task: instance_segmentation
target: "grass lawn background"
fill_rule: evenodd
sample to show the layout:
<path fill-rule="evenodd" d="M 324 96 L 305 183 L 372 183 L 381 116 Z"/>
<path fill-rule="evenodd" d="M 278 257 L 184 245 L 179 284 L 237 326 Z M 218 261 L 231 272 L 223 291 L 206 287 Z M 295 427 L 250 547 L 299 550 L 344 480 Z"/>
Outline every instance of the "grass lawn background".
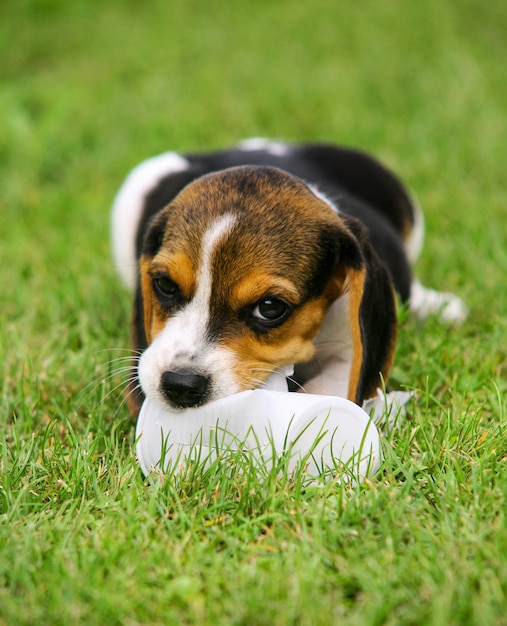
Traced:
<path fill-rule="evenodd" d="M 0 6 L 0 624 L 300 624 L 507 624 L 507 590 L 507 422 L 507 249 L 505 160 L 507 97 L 505 74 L 507 18 L 503 0 L 333 2 L 180 0 L 170 1 L 16 0 Z M 133 425 L 122 403 L 120 360 L 129 344 L 130 299 L 113 272 L 109 246 L 109 212 L 112 199 L 128 170 L 141 160 L 162 151 L 209 149 L 259 135 L 291 140 L 327 140 L 365 148 L 380 157 L 407 181 L 425 209 L 428 242 L 416 269 L 425 284 L 458 292 L 470 307 L 470 319 L 458 329 L 404 319 L 391 385 L 419 390 L 406 424 L 383 440 L 385 460 L 381 473 L 359 490 L 331 484 L 313 491 L 271 476 L 260 482 L 228 465 L 152 486 L 144 483 L 133 456 Z"/>

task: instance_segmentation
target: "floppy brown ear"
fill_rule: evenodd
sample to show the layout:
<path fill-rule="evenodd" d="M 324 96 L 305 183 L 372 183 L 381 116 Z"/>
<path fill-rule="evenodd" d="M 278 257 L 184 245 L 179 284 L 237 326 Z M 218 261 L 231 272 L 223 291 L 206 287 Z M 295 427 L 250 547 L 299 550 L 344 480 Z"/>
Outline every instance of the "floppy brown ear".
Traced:
<path fill-rule="evenodd" d="M 394 355 L 397 333 L 396 296 L 390 275 L 385 265 L 373 250 L 364 227 L 354 218 L 344 218 L 348 228 L 358 242 L 362 258 L 361 264 L 355 263 L 348 269 L 346 281 L 346 290 L 349 296 L 349 320 L 353 351 L 349 383 L 348 398 L 360 405 L 366 399 L 375 395 L 377 388 L 382 386 L 382 380 L 387 381 Z"/>

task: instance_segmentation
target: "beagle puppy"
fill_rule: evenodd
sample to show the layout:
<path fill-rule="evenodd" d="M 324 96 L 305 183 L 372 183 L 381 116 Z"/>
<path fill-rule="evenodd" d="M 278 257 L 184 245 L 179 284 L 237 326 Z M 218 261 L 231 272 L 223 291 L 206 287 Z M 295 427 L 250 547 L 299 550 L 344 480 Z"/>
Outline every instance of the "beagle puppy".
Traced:
<path fill-rule="evenodd" d="M 132 331 L 136 373 L 129 382 L 128 407 L 136 415 L 145 395 L 173 410 L 199 406 L 230 394 L 260 386 L 272 373 L 294 364 L 290 390 L 342 396 L 362 405 L 389 376 L 395 348 L 397 329 L 397 296 L 420 316 L 438 312 L 444 320 L 459 321 L 465 317 L 465 305 L 455 296 L 426 289 L 413 278 L 410 266 L 420 252 L 423 236 L 422 215 L 399 180 L 385 167 L 363 152 L 325 144 L 292 145 L 255 138 L 226 151 L 183 155 L 170 152 L 145 161 L 131 172 L 115 198 L 112 219 L 113 250 L 116 267 L 125 284 L 135 292 Z"/>

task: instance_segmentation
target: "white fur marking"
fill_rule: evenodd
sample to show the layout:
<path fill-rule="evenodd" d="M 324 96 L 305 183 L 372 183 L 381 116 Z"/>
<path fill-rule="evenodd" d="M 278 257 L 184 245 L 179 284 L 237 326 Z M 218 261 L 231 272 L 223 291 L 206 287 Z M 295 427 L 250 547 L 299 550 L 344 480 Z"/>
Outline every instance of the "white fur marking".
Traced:
<path fill-rule="evenodd" d="M 285 156 L 291 151 L 288 145 L 280 141 L 275 141 L 264 138 L 255 137 L 244 140 L 237 145 L 241 150 L 250 151 L 263 150 L 275 156 Z"/>
<path fill-rule="evenodd" d="M 410 307 L 411 312 L 417 317 L 424 319 L 431 315 L 437 315 L 443 323 L 461 323 L 466 319 L 468 312 L 467 307 L 459 297 L 449 292 L 441 292 L 424 287 L 418 280 L 414 279 L 411 286 Z"/>
<path fill-rule="evenodd" d="M 424 215 L 418 204 L 414 201 L 412 201 L 412 205 L 414 214 L 414 226 L 408 238 L 404 243 L 405 252 L 410 263 L 414 264 L 419 257 L 423 247 L 425 231 Z"/>
<path fill-rule="evenodd" d="M 337 205 L 333 203 L 327 195 L 321 191 L 314 185 L 309 184 L 309 187 L 314 194 L 316 196 L 332 208 L 334 212 L 339 213 L 340 213 L 340 211 Z"/>
<path fill-rule="evenodd" d="M 377 395 L 364 401 L 362 407 L 365 412 L 369 414 L 375 424 L 380 428 L 384 434 L 388 434 L 404 422 L 407 414 L 407 404 L 417 395 L 412 391 L 399 391 L 385 392 L 382 388 L 377 388 Z"/>
<path fill-rule="evenodd" d="M 300 392 L 335 396 L 347 398 L 348 394 L 353 354 L 353 342 L 350 329 L 349 294 L 344 294 L 331 305 L 324 319 L 320 329 L 314 341 L 316 349 L 314 357 L 307 363 L 301 366 L 296 366 L 306 380 Z"/>
<path fill-rule="evenodd" d="M 235 355 L 226 349 L 210 345 L 206 337 L 212 289 L 212 268 L 213 254 L 217 246 L 232 229 L 235 222 L 234 216 L 226 214 L 204 233 L 202 241 L 202 256 L 196 278 L 197 287 L 195 295 L 185 307 L 170 317 L 164 328 L 142 355 L 139 364 L 139 378 L 144 394 L 159 402 L 166 402 L 159 391 L 159 385 L 162 374 L 167 370 L 192 369 L 201 373 L 212 375 L 213 389 L 211 400 L 239 391 L 239 386 L 232 373 Z"/>
<path fill-rule="evenodd" d="M 114 199 L 112 211 L 112 242 L 113 254 L 116 270 L 127 287 L 132 290 L 136 285 L 137 267 L 135 248 L 135 241 L 138 227 L 146 195 L 152 190 L 161 179 L 170 174 L 187 170 L 190 163 L 176 152 L 168 152 L 146 160 L 133 169 L 127 177 Z"/>
<path fill-rule="evenodd" d="M 231 214 L 225 214 L 214 225 L 205 232 L 202 242 L 202 257 L 196 279 L 197 287 L 196 292 L 191 302 L 184 308 L 179 317 L 186 318 L 186 331 L 184 337 L 180 337 L 179 342 L 182 346 L 179 351 L 187 352 L 192 355 L 196 354 L 204 347 L 206 331 L 209 320 L 209 313 L 212 290 L 212 265 L 213 253 L 218 243 L 230 232 L 234 225 L 235 219 Z"/>

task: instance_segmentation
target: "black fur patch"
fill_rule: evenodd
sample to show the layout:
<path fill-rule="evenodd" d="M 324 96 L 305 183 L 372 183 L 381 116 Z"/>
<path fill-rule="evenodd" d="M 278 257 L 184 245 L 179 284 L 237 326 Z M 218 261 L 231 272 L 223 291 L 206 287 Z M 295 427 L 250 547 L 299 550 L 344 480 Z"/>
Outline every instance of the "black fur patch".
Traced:
<path fill-rule="evenodd" d="M 360 324 L 363 349 L 363 359 L 356 396 L 356 403 L 361 404 L 365 398 L 372 397 L 381 383 L 379 374 L 383 373 L 386 378 L 396 339 L 397 329 L 396 304 L 393 294 L 392 285 L 388 271 L 384 263 L 378 259 L 374 259 L 374 252 L 368 245 L 365 250 L 365 257 L 368 268 L 365 280 L 363 296 L 360 307 Z"/>
<path fill-rule="evenodd" d="M 168 216 L 167 212 L 162 212 L 154 217 L 150 223 L 140 246 L 139 256 L 142 254 L 153 258 L 159 251 L 163 243 L 165 231 L 167 226 Z"/>
<path fill-rule="evenodd" d="M 132 321 L 132 332 L 134 347 L 135 350 L 140 352 L 146 349 L 148 346 L 145 330 L 144 321 L 144 311 L 142 290 L 140 284 L 136 288 Z"/>
<path fill-rule="evenodd" d="M 370 217 L 369 222 L 370 228 L 366 227 L 360 219 L 342 214 L 343 219 L 360 244 L 362 249 L 368 243 L 373 249 L 375 256 L 375 263 L 384 263 L 388 270 L 395 289 L 403 301 L 409 301 L 412 276 L 411 269 L 402 244 L 395 232 L 382 218 L 369 211 Z M 356 214 L 361 212 L 360 207 L 356 205 Z"/>

